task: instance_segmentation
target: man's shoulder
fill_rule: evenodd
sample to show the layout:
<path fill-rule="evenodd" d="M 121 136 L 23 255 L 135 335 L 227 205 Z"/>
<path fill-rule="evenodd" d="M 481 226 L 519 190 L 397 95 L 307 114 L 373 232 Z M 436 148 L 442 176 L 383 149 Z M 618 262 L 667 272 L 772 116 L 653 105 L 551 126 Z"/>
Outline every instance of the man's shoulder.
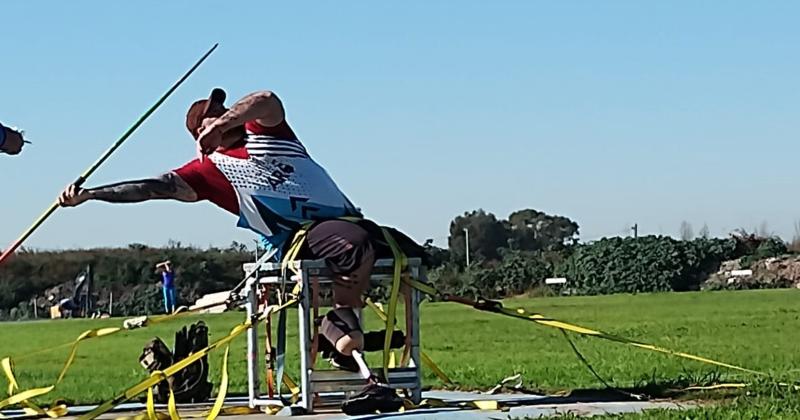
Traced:
<path fill-rule="evenodd" d="M 261 124 L 256 120 L 245 122 L 245 129 L 248 135 L 265 136 L 282 140 L 291 140 L 299 142 L 299 139 L 287 122 L 284 120 L 276 126 L 268 127 Z"/>

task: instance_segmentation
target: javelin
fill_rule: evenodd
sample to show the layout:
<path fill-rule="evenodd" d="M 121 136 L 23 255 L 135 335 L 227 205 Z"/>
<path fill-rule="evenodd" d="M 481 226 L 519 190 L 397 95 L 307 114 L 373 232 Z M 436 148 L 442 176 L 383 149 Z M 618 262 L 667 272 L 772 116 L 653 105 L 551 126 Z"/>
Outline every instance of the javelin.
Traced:
<path fill-rule="evenodd" d="M 115 152 L 153 112 L 199 67 L 218 46 L 218 44 L 214 44 L 175 84 L 122 135 L 102 156 L 81 175 L 77 179 L 74 184 L 79 187 Z M 46 219 L 58 209 L 59 205 L 57 199 L 23 234 L 0 255 L 0 263 L 6 260 L 37 228 L 43 224 Z"/>

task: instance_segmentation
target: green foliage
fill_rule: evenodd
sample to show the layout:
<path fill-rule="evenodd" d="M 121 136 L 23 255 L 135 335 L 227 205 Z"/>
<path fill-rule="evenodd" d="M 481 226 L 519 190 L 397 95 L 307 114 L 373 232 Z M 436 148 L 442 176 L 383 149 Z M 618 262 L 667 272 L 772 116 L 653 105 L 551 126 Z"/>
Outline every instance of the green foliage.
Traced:
<path fill-rule="evenodd" d="M 428 268 L 434 268 L 439 267 L 443 265 L 448 262 L 451 258 L 451 252 L 447 249 L 443 249 L 433 245 L 433 239 L 428 239 L 423 246 L 425 251 L 428 256 L 428 259 L 430 267 Z"/>
<path fill-rule="evenodd" d="M 453 264 L 444 265 L 433 270 L 429 273 L 429 277 L 435 286 L 446 293 L 494 298 L 517 295 L 543 285 L 544 279 L 551 275 L 553 264 L 544 259 L 541 253 L 536 253 L 514 250 L 502 250 L 502 260 L 490 265 L 472 264 L 468 269 L 461 271 L 457 265 Z"/>
<path fill-rule="evenodd" d="M 496 218 L 494 214 L 479 210 L 465 213 L 461 216 L 456 217 L 450 224 L 448 244 L 453 258 L 457 261 L 466 261 L 466 237 L 465 228 L 469 233 L 469 252 L 472 260 L 496 260 L 500 258 L 499 249 L 507 246 L 509 235 L 508 231 L 504 223 Z"/>
<path fill-rule="evenodd" d="M 478 278 L 476 293 L 483 292 L 486 297 L 501 297 L 517 295 L 544 284 L 544 280 L 552 274 L 552 266 L 542 259 L 540 253 L 533 253 L 506 249 L 503 253 L 503 260 L 496 266 L 491 269 L 484 270 Z"/>
<path fill-rule="evenodd" d="M 760 242 L 752 253 L 742 258 L 741 263 L 743 268 L 750 268 L 754 262 L 762 259 L 774 257 L 787 253 L 788 249 L 786 243 L 778 237 L 769 237 L 761 240 Z"/>
<path fill-rule="evenodd" d="M 473 261 L 484 261 L 490 263 L 502 259 L 503 250 L 509 249 L 527 251 L 561 252 L 566 251 L 578 241 L 579 225 L 565 216 L 550 215 L 533 209 L 525 209 L 512 213 L 507 220 L 500 220 L 493 214 L 480 209 L 456 217 L 450 224 L 450 235 L 448 240 L 452 261 L 466 261 L 466 238 L 465 229 L 469 230 L 470 256 Z"/>
<path fill-rule="evenodd" d="M 598 294 L 685 291 L 698 290 L 711 273 L 716 272 L 723 261 L 741 257 L 743 252 L 753 252 L 753 259 L 782 254 L 786 248 L 782 242 L 762 239 L 757 246 L 742 245 L 739 238 L 722 239 L 699 237 L 691 241 L 684 241 L 662 236 L 648 236 L 637 238 L 605 238 L 599 241 L 549 252 L 499 249 L 500 260 L 476 262 L 465 270 L 459 263 L 450 263 L 432 270 L 429 276 L 437 287 L 448 293 L 494 298 L 512 296 L 539 288 L 545 278 L 553 276 L 567 277 L 567 286 L 574 294 Z"/>
<path fill-rule="evenodd" d="M 152 312 L 161 310 L 160 279 L 154 268 L 156 263 L 168 259 L 174 263 L 179 304 L 191 303 L 204 294 L 228 289 L 238 283 L 242 273 L 241 264 L 252 260 L 252 255 L 239 248 L 222 250 L 214 249 L 203 250 L 176 245 L 166 248 L 152 248 L 139 244 L 132 244 L 126 248 L 44 252 L 24 252 L 17 255 L 0 270 L 0 317 L 19 319 L 32 314 L 31 299 L 37 296 L 40 316 L 48 310 L 45 291 L 50 290 L 57 298 L 71 295 L 73 278 L 88 265 L 92 265 L 94 273 L 94 288 L 98 305 L 107 305 L 108 295 L 113 292 L 116 315 Z M 14 318 L 10 313 L 12 308 L 17 308 Z"/>
<path fill-rule="evenodd" d="M 680 241 L 669 237 L 657 236 L 648 236 L 639 238 L 606 238 L 590 244 L 578 246 L 570 257 L 556 269 L 556 274 L 566 276 L 569 280 L 569 284 L 577 293 L 586 294 L 625 293 L 696 290 L 708 274 L 716 270 L 721 262 L 732 257 L 737 246 L 733 239 L 715 239 L 699 238 L 692 241 Z"/>
<path fill-rule="evenodd" d="M 578 224 L 564 216 L 551 215 L 532 209 L 526 209 L 512 213 L 509 217 L 507 222 L 510 227 L 512 240 L 514 244 L 513 248 L 530 251 L 559 251 L 577 243 L 579 230 Z"/>

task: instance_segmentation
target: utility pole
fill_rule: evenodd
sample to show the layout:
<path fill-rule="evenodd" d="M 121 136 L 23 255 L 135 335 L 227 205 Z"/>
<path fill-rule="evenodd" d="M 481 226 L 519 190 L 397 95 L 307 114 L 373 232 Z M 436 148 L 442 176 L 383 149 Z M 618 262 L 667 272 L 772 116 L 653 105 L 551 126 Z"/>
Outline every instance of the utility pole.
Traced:
<path fill-rule="evenodd" d="M 465 241 L 466 253 L 465 251 L 466 257 L 466 267 L 469 268 L 470 264 L 470 256 L 469 235 L 469 231 L 467 228 L 463 228 L 463 230 L 465 234 Z"/>
<path fill-rule="evenodd" d="M 84 311 L 84 318 L 91 317 L 92 305 L 91 299 L 93 291 L 93 275 L 92 264 L 87 265 L 86 274 L 87 278 L 86 279 L 85 300 Z"/>
<path fill-rule="evenodd" d="M 638 238 L 638 222 L 631 227 L 635 239 Z"/>
<path fill-rule="evenodd" d="M 255 255 L 256 273 L 256 277 L 255 277 L 258 281 L 259 277 L 259 265 L 258 267 L 259 254 L 258 256 L 260 240 L 256 239 L 252 239 L 255 244 L 255 252 L 254 250 Z"/>

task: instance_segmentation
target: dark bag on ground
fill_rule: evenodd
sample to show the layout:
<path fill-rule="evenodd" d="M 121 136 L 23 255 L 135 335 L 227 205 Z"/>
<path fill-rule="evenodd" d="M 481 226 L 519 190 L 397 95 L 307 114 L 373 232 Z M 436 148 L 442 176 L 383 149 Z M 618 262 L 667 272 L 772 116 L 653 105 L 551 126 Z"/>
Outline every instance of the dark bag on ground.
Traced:
<path fill-rule="evenodd" d="M 144 347 L 139 359 L 140 364 L 151 373 L 158 371 L 162 371 L 192 354 L 208 346 L 208 327 L 200 321 L 188 327 L 184 327 L 176 332 L 173 352 L 159 337 L 154 338 Z M 158 403 L 164 404 L 168 402 L 170 387 L 172 388 L 177 403 L 197 403 L 206 401 L 211 397 L 212 385 L 208 380 L 208 362 L 207 355 L 198 360 L 165 381 L 160 382 L 154 389 L 154 400 Z"/>

